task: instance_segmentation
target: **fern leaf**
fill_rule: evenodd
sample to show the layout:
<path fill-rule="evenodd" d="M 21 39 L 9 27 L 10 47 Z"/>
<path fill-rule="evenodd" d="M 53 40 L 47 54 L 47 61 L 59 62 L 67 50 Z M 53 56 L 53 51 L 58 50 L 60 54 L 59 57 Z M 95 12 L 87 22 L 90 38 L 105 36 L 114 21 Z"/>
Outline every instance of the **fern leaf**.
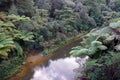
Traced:
<path fill-rule="evenodd" d="M 23 54 L 23 50 L 21 46 L 16 42 L 14 42 L 15 48 L 16 49 L 18 54 L 22 55 Z"/>
<path fill-rule="evenodd" d="M 120 44 L 119 44 L 115 46 L 115 49 L 118 51 L 120 51 Z"/>
<path fill-rule="evenodd" d="M 86 55 L 90 52 L 89 51 L 88 49 L 83 49 L 85 48 L 78 50 L 74 50 L 69 53 L 73 55 L 71 56 L 79 56 Z"/>
<path fill-rule="evenodd" d="M 101 50 L 106 50 L 108 48 L 106 46 L 102 45 L 97 47 Z"/>
<path fill-rule="evenodd" d="M 113 22 L 108 25 L 113 28 L 117 28 L 120 27 L 120 21 L 116 22 Z"/>

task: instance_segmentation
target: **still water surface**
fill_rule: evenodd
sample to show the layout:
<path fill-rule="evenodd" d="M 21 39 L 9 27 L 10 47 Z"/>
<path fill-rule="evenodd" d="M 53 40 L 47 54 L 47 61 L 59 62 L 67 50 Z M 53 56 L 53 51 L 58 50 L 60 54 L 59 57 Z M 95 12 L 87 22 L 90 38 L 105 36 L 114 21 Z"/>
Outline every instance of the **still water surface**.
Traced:
<path fill-rule="evenodd" d="M 78 67 L 80 66 L 78 65 L 80 64 L 76 63 L 76 58 L 63 58 L 65 59 L 60 59 L 52 61 L 51 59 L 49 62 L 49 66 L 47 67 L 36 67 L 34 70 L 35 72 L 32 79 L 30 80 L 74 80 L 74 76 L 75 74 L 73 70 Z"/>

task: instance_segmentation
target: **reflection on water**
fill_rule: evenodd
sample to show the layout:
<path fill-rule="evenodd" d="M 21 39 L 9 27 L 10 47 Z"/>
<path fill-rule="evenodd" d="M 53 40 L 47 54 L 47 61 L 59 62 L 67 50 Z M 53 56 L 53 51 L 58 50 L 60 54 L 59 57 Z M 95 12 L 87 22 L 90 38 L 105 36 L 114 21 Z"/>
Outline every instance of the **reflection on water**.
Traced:
<path fill-rule="evenodd" d="M 80 65 L 76 62 L 76 58 L 70 57 L 72 58 L 68 58 L 60 59 L 54 61 L 50 60 L 50 63 L 48 67 L 41 67 L 43 68 L 39 67 L 35 68 L 34 70 L 35 72 L 32 79 L 30 80 L 74 80 L 74 78 L 75 74 L 73 70 L 76 68 L 80 67 Z M 85 61 L 83 60 L 84 62 L 81 63 L 85 63 Z M 82 62 L 82 59 L 81 60 Z"/>

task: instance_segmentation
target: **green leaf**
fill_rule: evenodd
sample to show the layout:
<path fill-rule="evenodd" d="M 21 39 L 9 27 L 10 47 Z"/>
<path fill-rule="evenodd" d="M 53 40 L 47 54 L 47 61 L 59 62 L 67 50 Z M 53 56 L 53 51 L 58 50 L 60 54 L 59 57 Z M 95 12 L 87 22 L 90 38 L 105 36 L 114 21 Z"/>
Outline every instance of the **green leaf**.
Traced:
<path fill-rule="evenodd" d="M 115 28 L 119 28 L 120 26 L 120 21 L 116 22 L 113 22 L 109 24 L 110 27 Z"/>
<path fill-rule="evenodd" d="M 15 46 L 15 50 L 16 49 L 18 54 L 23 55 L 23 50 L 21 46 L 18 44 L 20 43 L 14 42 Z"/>
<path fill-rule="evenodd" d="M 120 44 L 119 44 L 115 46 L 115 49 L 118 51 L 120 51 Z"/>

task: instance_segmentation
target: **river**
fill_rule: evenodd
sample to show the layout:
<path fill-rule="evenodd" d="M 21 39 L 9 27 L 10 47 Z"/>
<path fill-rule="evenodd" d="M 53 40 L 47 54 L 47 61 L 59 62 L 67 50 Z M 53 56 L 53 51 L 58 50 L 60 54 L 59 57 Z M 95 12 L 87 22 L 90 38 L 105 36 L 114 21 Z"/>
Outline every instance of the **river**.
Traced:
<path fill-rule="evenodd" d="M 69 53 L 72 47 L 79 45 L 79 44 L 83 37 L 80 37 L 76 39 L 72 39 L 74 40 L 68 43 L 66 41 L 66 44 L 62 46 L 51 54 L 52 55 L 44 56 L 43 56 L 39 53 L 35 51 L 31 51 L 27 52 L 32 55 L 27 56 L 27 58 L 26 58 L 23 66 L 22 67 L 21 71 L 17 73 L 11 77 L 10 78 L 9 80 L 74 80 L 74 75 L 76 74 L 72 70 L 76 68 L 80 66 L 78 65 L 80 64 L 76 63 L 75 58 L 71 57 L 69 57 Z"/>

